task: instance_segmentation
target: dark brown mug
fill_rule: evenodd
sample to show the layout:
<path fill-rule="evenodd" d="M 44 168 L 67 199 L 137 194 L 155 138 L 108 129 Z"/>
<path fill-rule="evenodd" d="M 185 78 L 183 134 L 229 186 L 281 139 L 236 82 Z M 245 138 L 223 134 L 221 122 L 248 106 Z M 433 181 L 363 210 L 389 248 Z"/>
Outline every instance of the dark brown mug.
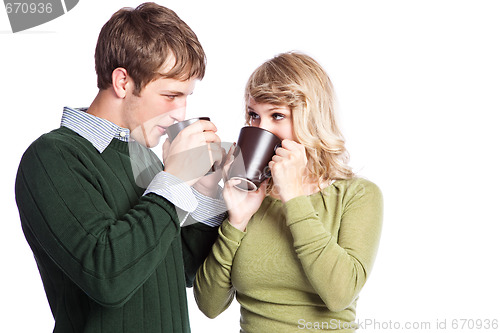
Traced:
<path fill-rule="evenodd" d="M 234 160 L 231 165 L 228 172 L 228 179 L 237 179 L 242 181 L 235 186 L 239 189 L 251 192 L 256 191 L 264 180 L 271 177 L 271 173 L 269 169 L 268 164 L 272 159 L 275 154 L 276 149 L 281 146 L 281 139 L 272 133 L 264 129 L 257 127 L 248 126 L 241 129 L 234 155 Z"/>

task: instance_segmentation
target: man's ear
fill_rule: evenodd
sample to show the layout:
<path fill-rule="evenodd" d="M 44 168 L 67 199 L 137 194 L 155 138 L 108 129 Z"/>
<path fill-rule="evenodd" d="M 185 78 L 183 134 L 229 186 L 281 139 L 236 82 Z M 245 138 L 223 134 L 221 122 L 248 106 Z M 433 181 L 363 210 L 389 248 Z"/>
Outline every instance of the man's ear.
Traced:
<path fill-rule="evenodd" d="M 112 73 L 112 87 L 117 97 L 124 99 L 129 92 L 133 91 L 134 83 L 130 76 L 125 68 L 117 67 Z"/>

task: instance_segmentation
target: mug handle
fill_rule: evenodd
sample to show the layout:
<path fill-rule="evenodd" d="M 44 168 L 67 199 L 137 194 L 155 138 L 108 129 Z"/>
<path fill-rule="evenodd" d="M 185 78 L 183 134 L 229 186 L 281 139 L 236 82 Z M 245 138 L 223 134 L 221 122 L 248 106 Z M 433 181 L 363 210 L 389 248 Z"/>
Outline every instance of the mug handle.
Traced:
<path fill-rule="evenodd" d="M 263 181 L 265 179 L 271 178 L 271 171 L 268 165 L 264 169 L 263 174 L 262 172 L 262 177 L 261 181 Z M 275 154 L 277 149 L 282 147 L 281 143 L 279 143 L 274 147 L 274 150 Z"/>

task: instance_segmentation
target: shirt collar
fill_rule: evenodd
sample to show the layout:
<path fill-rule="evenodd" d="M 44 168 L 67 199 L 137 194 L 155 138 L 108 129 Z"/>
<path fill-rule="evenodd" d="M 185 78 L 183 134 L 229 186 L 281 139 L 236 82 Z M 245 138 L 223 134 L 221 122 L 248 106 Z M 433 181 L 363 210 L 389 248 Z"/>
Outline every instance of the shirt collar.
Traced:
<path fill-rule="evenodd" d="M 130 138 L 130 133 L 129 129 L 123 128 L 105 119 L 97 117 L 86 112 L 88 108 L 76 108 L 64 107 L 61 123 L 61 127 L 65 127 L 72 130 L 87 140 L 101 153 L 108 147 L 113 138 L 126 142 L 129 142 Z"/>

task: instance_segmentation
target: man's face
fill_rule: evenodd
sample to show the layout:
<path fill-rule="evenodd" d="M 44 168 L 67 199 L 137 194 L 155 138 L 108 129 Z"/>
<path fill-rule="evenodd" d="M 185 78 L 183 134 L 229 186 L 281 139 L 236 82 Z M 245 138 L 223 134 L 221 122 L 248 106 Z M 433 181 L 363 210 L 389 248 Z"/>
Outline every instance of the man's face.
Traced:
<path fill-rule="evenodd" d="M 131 137 L 146 147 L 153 147 L 158 145 L 161 136 L 165 135 L 165 128 L 177 121 L 185 120 L 186 104 L 187 97 L 193 92 L 195 86 L 196 78 L 189 79 L 184 81 L 168 78 L 160 78 L 151 82 L 144 87 L 139 96 L 132 94 L 126 95 L 126 113 L 125 117 L 127 125 L 131 132 Z M 165 66 L 164 72 L 167 72 L 169 66 Z"/>

